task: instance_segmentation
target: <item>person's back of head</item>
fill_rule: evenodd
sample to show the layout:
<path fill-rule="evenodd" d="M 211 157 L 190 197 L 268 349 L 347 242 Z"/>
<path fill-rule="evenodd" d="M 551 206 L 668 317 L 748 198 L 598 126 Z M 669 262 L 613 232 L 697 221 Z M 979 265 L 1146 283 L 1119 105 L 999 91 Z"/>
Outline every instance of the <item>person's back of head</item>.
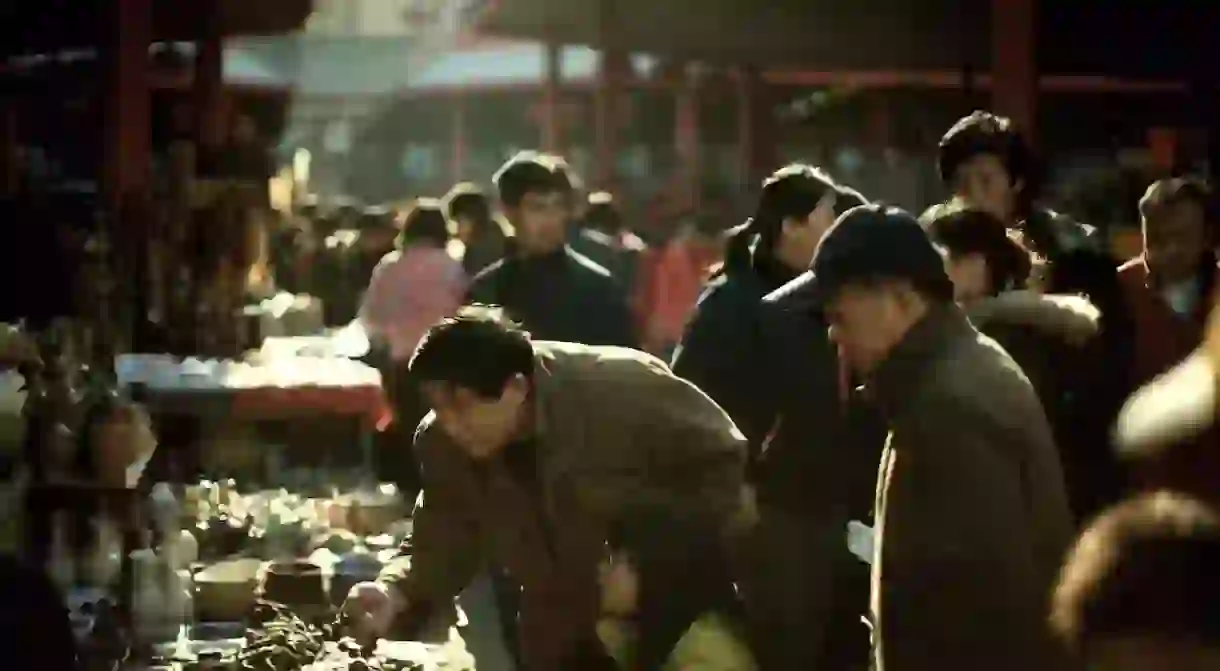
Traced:
<path fill-rule="evenodd" d="M 613 197 L 609 192 L 600 191 L 590 194 L 587 200 L 588 205 L 584 218 L 584 223 L 588 228 L 611 235 L 616 235 L 622 232 L 625 227 L 622 214 Z"/>
<path fill-rule="evenodd" d="M 1051 622 L 1058 637 L 1097 671 L 1191 671 L 1220 668 L 1220 571 L 1220 518 L 1215 510 L 1202 503 L 1174 493 L 1160 492 L 1124 502 L 1098 517 L 1081 536 L 1063 568 L 1054 597 Z"/>
<path fill-rule="evenodd" d="M 482 189 L 475 184 L 468 182 L 464 182 L 456 185 L 446 194 L 443 200 L 446 215 L 449 219 L 462 225 L 467 225 L 472 228 L 475 235 L 483 233 L 492 226 L 492 207 L 489 199 Z"/>
<path fill-rule="evenodd" d="M 445 248 L 450 238 L 450 226 L 440 202 L 434 199 L 418 199 L 410 208 L 404 217 L 401 230 L 398 237 L 397 246 L 402 249 L 418 246 L 438 248 Z"/>

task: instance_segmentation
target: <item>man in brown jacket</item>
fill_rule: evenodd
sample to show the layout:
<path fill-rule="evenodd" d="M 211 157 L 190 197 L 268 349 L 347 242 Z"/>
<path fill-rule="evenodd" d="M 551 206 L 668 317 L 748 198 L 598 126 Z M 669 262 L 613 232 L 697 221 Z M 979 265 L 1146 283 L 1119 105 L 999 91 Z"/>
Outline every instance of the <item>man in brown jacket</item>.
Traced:
<path fill-rule="evenodd" d="M 519 622 L 522 663 L 532 671 L 556 670 L 594 632 L 598 613 L 597 570 L 604 553 L 605 527 L 626 503 L 651 499 L 690 515 L 710 516 L 728 523 L 743 503 L 744 438 L 719 406 L 652 356 L 628 349 L 533 341 L 491 308 L 474 307 L 432 328 L 409 365 L 433 411 L 421 424 L 414 439 L 425 483 L 421 503 L 415 511 L 411 556 L 388 566 L 378 583 L 358 586 L 349 597 L 348 610 L 368 634 L 383 634 L 396 617 L 452 606 L 453 599 L 487 565 L 506 571 L 521 588 Z"/>
<path fill-rule="evenodd" d="M 978 333 L 953 301 L 953 289 L 939 254 L 915 219 L 901 210 L 864 206 L 845 213 L 822 240 L 803 290 L 825 306 L 832 336 L 885 415 L 890 431 L 879 474 L 871 600 L 878 668 L 887 671 L 963 670 L 1018 671 L 1062 668 L 1064 657 L 1052 640 L 1047 622 L 1050 591 L 1072 535 L 1072 520 L 1053 436 L 1033 388 L 1012 359 L 993 341 Z"/>

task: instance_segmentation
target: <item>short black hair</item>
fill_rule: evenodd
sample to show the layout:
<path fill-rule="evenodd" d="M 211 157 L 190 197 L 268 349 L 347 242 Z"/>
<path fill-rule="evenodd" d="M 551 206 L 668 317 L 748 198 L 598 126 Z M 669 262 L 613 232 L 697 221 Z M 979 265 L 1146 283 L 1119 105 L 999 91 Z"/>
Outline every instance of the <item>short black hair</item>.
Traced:
<path fill-rule="evenodd" d="M 936 212 L 926 226 L 930 237 L 953 258 L 980 253 L 987 263 L 990 287 L 993 292 L 1022 288 L 1027 284 L 1033 268 L 1032 256 L 1022 243 L 1011 234 L 1001 220 L 985 211 L 969 208 L 945 208 Z"/>
<path fill-rule="evenodd" d="M 1139 211 L 1142 218 L 1147 219 L 1169 208 L 1183 204 L 1195 204 L 1203 213 L 1205 221 L 1211 222 L 1213 218 L 1213 195 L 1209 184 L 1204 180 L 1192 177 L 1173 178 L 1158 180 L 1149 185 L 1139 202 Z"/>
<path fill-rule="evenodd" d="M 553 163 L 557 171 L 561 173 L 567 184 L 567 190 L 574 196 L 583 194 L 586 188 L 586 182 L 580 174 L 564 157 L 557 154 L 545 154 L 546 158 Z"/>
<path fill-rule="evenodd" d="M 487 196 L 479 186 L 470 182 L 461 182 L 451 188 L 444 198 L 445 210 L 450 220 L 470 219 L 476 222 L 490 220 L 492 213 L 491 205 Z"/>
<path fill-rule="evenodd" d="M 492 177 L 502 203 L 510 207 L 517 207 L 528 193 L 558 193 L 571 194 L 573 188 L 567 166 L 558 161 L 553 157 L 533 151 L 524 151 L 517 154 L 508 160 Z"/>
<path fill-rule="evenodd" d="M 612 233 L 620 232 L 624 227 L 622 214 L 610 193 L 602 191 L 592 193 L 587 197 L 588 208 L 585 214 L 584 222 L 586 226 L 595 230 Z"/>
<path fill-rule="evenodd" d="M 507 383 L 516 375 L 532 376 L 534 368 L 534 353 L 529 334 L 507 317 L 500 307 L 475 304 L 463 308 L 454 316 L 443 320 L 429 329 L 418 346 L 409 363 L 409 375 L 418 382 L 440 382 L 468 390 L 485 399 L 500 399 Z"/>
<path fill-rule="evenodd" d="M 1077 652 L 1087 651 L 1090 644 L 1104 638 L 1133 635 L 1220 645 L 1220 517 L 1210 506 L 1177 493 L 1158 492 L 1127 501 L 1102 514 L 1081 536 L 1063 568 L 1054 596 L 1051 621 L 1058 636 Z"/>
<path fill-rule="evenodd" d="M 1028 198 L 1036 197 L 1037 179 L 1032 151 L 1022 136 L 1009 119 L 989 112 L 979 110 L 955 122 L 940 140 L 938 156 L 938 170 L 943 184 L 951 184 L 959 167 L 977 155 L 994 155 L 1000 159 L 1013 182 L 1020 181 L 1025 185 L 1021 193 Z"/>
<path fill-rule="evenodd" d="M 445 215 L 440 202 L 434 199 L 418 199 L 412 205 L 403 219 L 402 228 L 398 237 L 398 246 L 402 248 L 421 243 L 436 247 L 443 247 L 448 244 L 450 237 L 449 222 Z"/>

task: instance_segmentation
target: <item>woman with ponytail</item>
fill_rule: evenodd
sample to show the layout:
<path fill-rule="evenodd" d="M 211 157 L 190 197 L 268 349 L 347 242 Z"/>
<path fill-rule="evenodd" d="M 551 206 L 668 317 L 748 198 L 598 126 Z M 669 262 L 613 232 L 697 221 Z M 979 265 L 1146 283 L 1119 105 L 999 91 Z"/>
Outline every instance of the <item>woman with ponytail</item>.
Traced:
<path fill-rule="evenodd" d="M 858 192 L 838 184 L 822 171 L 807 165 L 789 165 L 766 179 L 752 219 L 730 232 L 724 268 L 707 289 L 673 362 L 674 372 L 692 381 L 726 409 L 750 442 L 749 478 L 757 504 L 758 524 L 744 537 L 739 558 L 747 625 L 762 668 L 852 669 L 868 663 L 868 632 L 859 622 L 867 607 L 868 569 L 848 552 L 844 540 L 849 519 L 870 520 L 855 502 L 871 499 L 883 435 L 871 429 L 879 424 L 857 403 L 847 403 L 837 359 L 819 310 L 807 309 L 798 288 L 818 243 L 840 214 L 867 202 Z"/>
<path fill-rule="evenodd" d="M 757 359 L 762 350 L 757 339 L 757 320 L 761 298 L 805 271 L 822 236 L 841 212 L 866 202 L 860 194 L 833 181 L 829 175 L 809 165 L 793 164 L 780 169 L 765 181 L 753 216 L 741 225 L 728 231 L 724 264 L 703 293 L 672 360 L 673 371 L 697 385 L 724 408 L 753 443 L 758 445 L 770 428 L 770 418 L 760 416 L 755 407 L 760 395 Z"/>

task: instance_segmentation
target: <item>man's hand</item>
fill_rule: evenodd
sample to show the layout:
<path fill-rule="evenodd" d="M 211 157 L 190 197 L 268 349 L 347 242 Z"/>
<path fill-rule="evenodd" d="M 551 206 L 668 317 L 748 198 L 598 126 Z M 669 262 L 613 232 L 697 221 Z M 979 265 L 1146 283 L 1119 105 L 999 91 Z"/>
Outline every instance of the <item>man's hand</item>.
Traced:
<path fill-rule="evenodd" d="M 366 582 L 354 585 L 349 592 L 343 605 L 343 613 L 349 623 L 350 635 L 363 643 L 375 643 L 377 639 L 386 636 L 394 620 L 404 609 L 406 604 L 395 589 L 380 582 Z"/>

